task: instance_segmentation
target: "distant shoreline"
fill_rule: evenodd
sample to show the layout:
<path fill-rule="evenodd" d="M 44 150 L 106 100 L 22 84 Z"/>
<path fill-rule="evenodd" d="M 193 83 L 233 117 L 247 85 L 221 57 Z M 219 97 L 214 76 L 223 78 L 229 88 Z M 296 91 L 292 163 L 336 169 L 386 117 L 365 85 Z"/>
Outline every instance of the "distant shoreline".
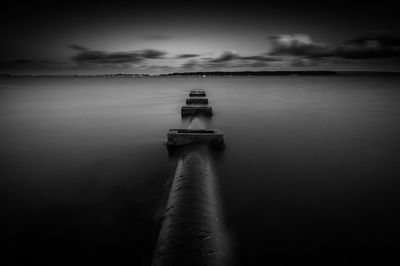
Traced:
<path fill-rule="evenodd" d="M 400 76 L 400 72 L 374 71 L 237 71 L 233 72 L 217 71 L 213 72 L 181 72 L 161 74 L 154 75 L 146 74 L 132 74 L 128 73 L 108 74 L 78 75 L 80 74 L 61 75 L 41 74 L 0 74 L 0 78 L 9 77 L 102 77 L 125 78 L 137 78 L 160 77 L 254 77 L 283 76 Z"/>

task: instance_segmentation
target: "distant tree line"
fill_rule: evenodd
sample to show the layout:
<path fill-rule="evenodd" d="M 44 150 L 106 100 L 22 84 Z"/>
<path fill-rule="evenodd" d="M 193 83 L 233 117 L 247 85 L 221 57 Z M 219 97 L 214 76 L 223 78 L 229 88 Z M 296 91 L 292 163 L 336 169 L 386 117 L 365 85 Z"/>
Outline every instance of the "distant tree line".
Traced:
<path fill-rule="evenodd" d="M 211 72 L 183 72 L 164 74 L 159 75 L 162 76 L 275 76 L 296 75 L 336 75 L 339 73 L 335 71 L 236 71 L 232 72 L 220 71 L 213 71 Z"/>
<path fill-rule="evenodd" d="M 215 77 L 252 76 L 291 76 L 289 75 L 298 76 L 331 76 L 336 75 L 359 76 L 400 76 L 400 72 L 371 71 L 236 71 L 232 72 L 226 71 L 204 71 L 202 72 L 179 72 L 155 75 L 145 74 L 124 73 L 110 74 L 89 74 L 85 75 L 77 74 L 69 74 L 65 75 L 53 74 L 41 74 L 37 75 L 29 74 L 16 74 L 0 73 L 0 78 L 3 77 L 120 77 L 124 78 L 159 77 L 185 77 L 189 76 L 204 77 Z"/>

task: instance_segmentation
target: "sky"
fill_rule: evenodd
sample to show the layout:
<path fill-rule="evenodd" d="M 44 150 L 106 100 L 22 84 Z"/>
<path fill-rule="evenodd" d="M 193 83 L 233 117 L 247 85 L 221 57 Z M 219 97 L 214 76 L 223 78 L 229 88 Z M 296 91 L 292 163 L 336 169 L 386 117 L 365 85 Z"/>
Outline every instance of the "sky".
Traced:
<path fill-rule="evenodd" d="M 279 70 L 388 71 L 400 71 L 400 21 L 394 1 L 258 1 L 227 2 L 211 1 L 158 2 L 114 1 L 105 2 L 63 1 L 25 3 L 21 1 L 3 4 L 0 22 L 0 73 L 21 74 L 81 74 L 136 73 L 154 74 L 196 71 L 275 71 Z"/>

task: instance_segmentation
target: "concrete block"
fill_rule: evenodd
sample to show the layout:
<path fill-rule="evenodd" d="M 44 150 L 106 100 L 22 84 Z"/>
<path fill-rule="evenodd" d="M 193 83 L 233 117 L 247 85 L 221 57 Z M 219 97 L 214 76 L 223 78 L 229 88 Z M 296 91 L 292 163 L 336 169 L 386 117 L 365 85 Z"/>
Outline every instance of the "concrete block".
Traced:
<path fill-rule="evenodd" d="M 190 97 L 205 97 L 206 95 L 205 91 L 199 90 L 192 90 L 189 94 Z"/>
<path fill-rule="evenodd" d="M 194 143 L 199 143 L 214 147 L 224 147 L 224 142 L 223 133 L 216 129 L 170 129 L 167 136 L 168 138 L 167 146 L 181 146 Z"/>
<path fill-rule="evenodd" d="M 186 104 L 208 104 L 208 98 L 198 97 L 191 97 L 186 99 Z"/>
<path fill-rule="evenodd" d="M 184 116 L 195 115 L 199 115 L 212 116 L 213 114 L 212 107 L 206 106 L 200 106 L 191 105 L 187 106 L 182 106 L 181 109 L 181 115 Z"/>

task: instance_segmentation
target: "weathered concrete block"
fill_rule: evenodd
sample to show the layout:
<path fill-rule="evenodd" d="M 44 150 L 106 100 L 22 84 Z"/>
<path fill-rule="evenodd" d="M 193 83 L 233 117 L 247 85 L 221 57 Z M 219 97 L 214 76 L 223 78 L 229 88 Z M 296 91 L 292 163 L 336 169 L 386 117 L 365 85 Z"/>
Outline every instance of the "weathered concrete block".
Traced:
<path fill-rule="evenodd" d="M 212 116 L 213 114 L 212 107 L 208 106 L 182 106 L 181 109 L 181 114 L 182 116 L 195 115 L 199 115 Z"/>
<path fill-rule="evenodd" d="M 170 129 L 167 136 L 168 138 L 167 146 L 181 146 L 194 143 L 199 143 L 207 145 L 214 147 L 223 147 L 224 143 L 223 133 L 216 129 Z"/>
<path fill-rule="evenodd" d="M 208 104 L 208 98 L 198 97 L 191 97 L 186 99 L 186 104 Z"/>
<path fill-rule="evenodd" d="M 189 94 L 190 97 L 205 97 L 206 95 L 205 91 L 199 90 L 192 90 Z"/>

